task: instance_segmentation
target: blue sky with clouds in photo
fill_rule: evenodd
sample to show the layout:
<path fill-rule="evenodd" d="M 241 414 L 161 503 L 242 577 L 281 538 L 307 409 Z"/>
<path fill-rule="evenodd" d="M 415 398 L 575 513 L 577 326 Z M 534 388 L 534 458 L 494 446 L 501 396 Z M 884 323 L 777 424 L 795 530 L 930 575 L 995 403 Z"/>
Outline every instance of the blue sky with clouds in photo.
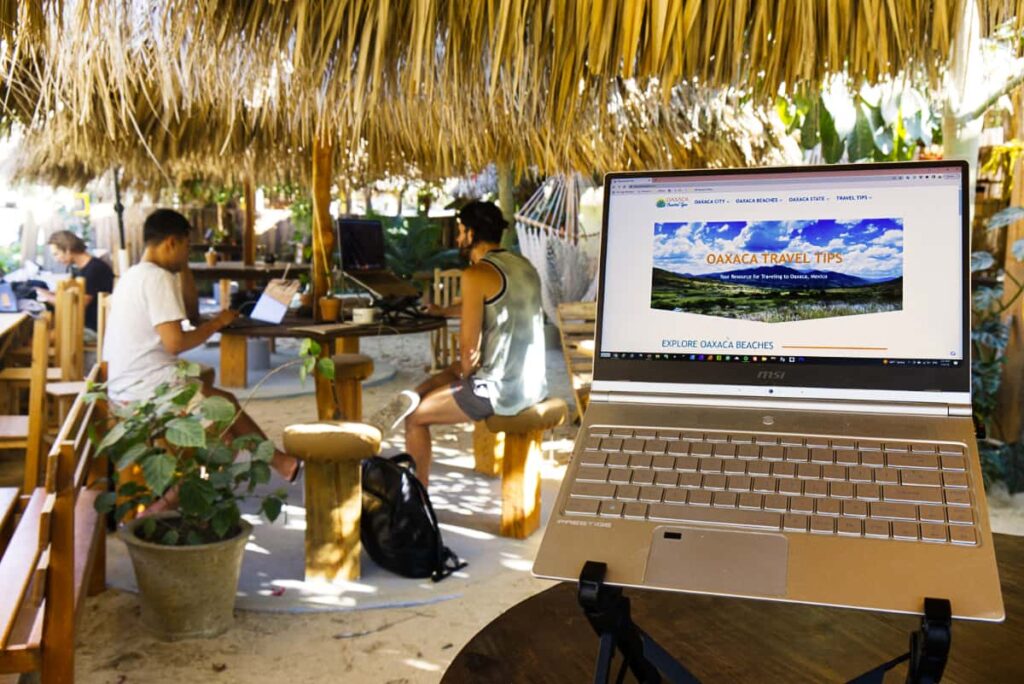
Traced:
<path fill-rule="evenodd" d="M 791 266 L 799 270 L 830 270 L 873 280 L 896 278 L 902 275 L 903 251 L 903 227 L 900 219 L 874 218 L 849 221 L 828 219 L 781 221 L 727 221 L 655 223 L 654 228 L 654 266 L 677 273 L 686 273 L 695 275 L 735 270 L 745 266 L 708 264 L 706 258 L 709 253 L 730 253 L 829 252 L 843 255 L 843 263 L 825 266 L 816 264 Z"/>

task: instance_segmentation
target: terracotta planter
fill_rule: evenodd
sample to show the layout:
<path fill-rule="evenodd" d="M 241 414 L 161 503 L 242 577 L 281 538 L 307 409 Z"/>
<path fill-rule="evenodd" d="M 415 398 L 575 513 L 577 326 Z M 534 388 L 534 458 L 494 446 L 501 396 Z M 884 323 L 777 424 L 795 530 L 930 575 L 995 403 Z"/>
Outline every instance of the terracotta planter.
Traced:
<path fill-rule="evenodd" d="M 332 297 L 324 296 L 319 299 L 319 305 L 322 320 L 330 322 L 338 321 L 342 304 L 342 300 Z"/>
<path fill-rule="evenodd" d="M 211 251 L 207 251 L 204 255 L 207 264 L 212 267 L 218 262 L 218 253 Z"/>
<path fill-rule="evenodd" d="M 233 623 L 233 612 L 244 547 L 252 532 L 252 526 L 243 520 L 241 532 L 235 537 L 219 542 L 195 546 L 166 546 L 144 541 L 134 533 L 144 519 L 137 519 L 126 524 L 119 534 L 127 545 L 140 592 L 142 623 L 161 639 L 171 641 L 188 638 L 209 638 L 224 633 Z M 160 518 L 175 518 L 177 513 L 161 513 Z"/>

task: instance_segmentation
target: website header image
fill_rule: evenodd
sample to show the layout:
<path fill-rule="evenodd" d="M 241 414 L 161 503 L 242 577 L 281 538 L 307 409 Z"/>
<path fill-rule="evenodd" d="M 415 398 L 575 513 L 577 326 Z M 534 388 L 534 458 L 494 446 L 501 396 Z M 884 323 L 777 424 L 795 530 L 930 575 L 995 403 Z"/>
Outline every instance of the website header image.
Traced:
<path fill-rule="evenodd" d="M 769 323 L 797 321 L 899 311 L 903 309 L 903 222 L 901 218 L 825 219 L 776 221 L 754 220 L 664 222 L 654 223 L 651 309 Z"/>

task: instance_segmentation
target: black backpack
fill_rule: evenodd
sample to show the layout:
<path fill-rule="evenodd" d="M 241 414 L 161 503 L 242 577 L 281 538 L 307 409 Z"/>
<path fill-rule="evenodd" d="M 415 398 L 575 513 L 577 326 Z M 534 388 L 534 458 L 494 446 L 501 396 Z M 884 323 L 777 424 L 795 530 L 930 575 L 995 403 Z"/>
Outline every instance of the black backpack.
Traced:
<path fill-rule="evenodd" d="M 403 453 L 390 458 L 372 457 L 362 462 L 362 498 L 361 537 L 363 545 L 374 562 L 386 569 L 406 577 L 417 578 L 430 577 L 435 582 L 468 565 L 443 544 L 440 530 L 426 490 L 415 476 L 414 463 L 410 455 Z"/>

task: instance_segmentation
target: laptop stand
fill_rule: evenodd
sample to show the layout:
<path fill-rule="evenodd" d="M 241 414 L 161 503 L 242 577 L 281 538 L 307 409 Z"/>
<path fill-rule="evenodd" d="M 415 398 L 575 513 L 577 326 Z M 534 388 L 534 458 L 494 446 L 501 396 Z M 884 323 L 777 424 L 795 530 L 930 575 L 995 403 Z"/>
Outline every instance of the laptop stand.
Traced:
<path fill-rule="evenodd" d="M 622 653 L 624 659 L 615 681 L 622 683 L 627 666 L 639 684 L 660 684 L 663 680 L 673 684 L 699 684 L 699 680 L 631 620 L 630 600 L 623 595 L 621 587 L 604 584 L 607 567 L 604 562 L 586 561 L 579 577 L 577 591 L 577 601 L 600 640 L 598 657 L 595 665 L 594 684 L 608 684 L 616 648 Z M 940 681 L 947 661 L 951 643 L 951 603 L 945 599 L 926 598 L 920 628 L 910 634 L 910 651 L 851 680 L 847 684 L 882 684 L 886 672 L 909 660 L 906 684 L 935 684 Z"/>

